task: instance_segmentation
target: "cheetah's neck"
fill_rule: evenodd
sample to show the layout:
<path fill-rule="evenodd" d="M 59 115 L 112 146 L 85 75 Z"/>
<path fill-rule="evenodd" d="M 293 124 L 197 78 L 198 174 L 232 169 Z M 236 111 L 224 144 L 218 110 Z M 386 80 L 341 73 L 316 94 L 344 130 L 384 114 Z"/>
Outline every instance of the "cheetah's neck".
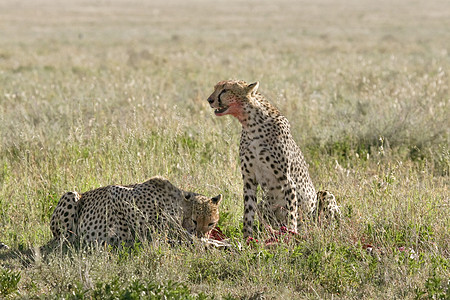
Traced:
<path fill-rule="evenodd" d="M 238 118 L 242 125 L 245 131 L 252 130 L 262 124 L 270 122 L 276 120 L 281 115 L 278 109 L 271 105 L 268 101 L 261 97 L 259 98 L 254 98 L 250 101 L 242 105 L 242 109 L 243 113 L 240 115 L 246 117 L 242 120 Z"/>

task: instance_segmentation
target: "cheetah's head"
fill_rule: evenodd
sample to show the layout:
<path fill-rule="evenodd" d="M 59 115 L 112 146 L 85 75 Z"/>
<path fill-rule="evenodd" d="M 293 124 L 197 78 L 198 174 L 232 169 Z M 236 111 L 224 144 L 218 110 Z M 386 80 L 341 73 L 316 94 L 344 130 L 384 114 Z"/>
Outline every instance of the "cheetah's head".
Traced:
<path fill-rule="evenodd" d="M 249 84 L 243 81 L 229 80 L 227 81 L 222 81 L 217 83 L 214 88 L 214 92 L 209 96 L 208 101 L 211 107 L 215 109 L 214 112 L 216 116 L 221 116 L 229 114 L 234 116 L 242 122 L 245 118 L 242 106 L 251 99 L 251 97 L 255 95 L 259 86 L 259 82 L 255 82 Z"/>
<path fill-rule="evenodd" d="M 221 195 L 211 198 L 201 195 L 193 193 L 189 193 L 185 195 L 185 197 L 189 208 L 186 212 L 183 219 L 183 227 L 189 232 L 194 234 L 199 237 L 208 237 L 211 230 L 215 228 L 219 220 L 219 205 L 222 200 L 223 196 Z"/>

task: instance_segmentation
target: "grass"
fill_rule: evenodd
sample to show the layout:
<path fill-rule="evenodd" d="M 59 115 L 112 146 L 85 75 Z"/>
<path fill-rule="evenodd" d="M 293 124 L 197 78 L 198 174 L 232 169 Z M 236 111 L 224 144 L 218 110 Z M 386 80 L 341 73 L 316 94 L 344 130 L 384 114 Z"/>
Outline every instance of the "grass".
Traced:
<path fill-rule="evenodd" d="M 307 1 L 215 2 L 203 1 L 125 1 L 95 2 L 73 1 L 64 5 L 54 0 L 35 2 L 6 0 L 0 3 L 0 241 L 10 246 L 12 250 L 0 250 L 0 298 L 130 299 L 147 298 L 225 299 L 296 298 L 448 299 L 450 295 L 449 142 L 450 7 L 446 1 Z M 242 244 L 242 187 L 238 154 L 240 125 L 230 117 L 216 118 L 205 100 L 217 81 L 232 78 L 260 82 L 260 90 L 290 119 L 294 136 L 310 165 L 310 172 L 317 188 L 331 190 L 337 197 L 345 215 L 339 227 L 303 226 L 297 239 L 274 248 Z M 212 196 L 223 193 L 220 227 L 242 250 L 221 251 L 196 247 L 171 246 L 155 241 L 127 249 L 80 250 L 43 247 L 52 238 L 48 222 L 61 194 L 70 190 L 84 191 L 109 184 L 141 182 L 154 175 L 164 175 L 179 187 Z"/>

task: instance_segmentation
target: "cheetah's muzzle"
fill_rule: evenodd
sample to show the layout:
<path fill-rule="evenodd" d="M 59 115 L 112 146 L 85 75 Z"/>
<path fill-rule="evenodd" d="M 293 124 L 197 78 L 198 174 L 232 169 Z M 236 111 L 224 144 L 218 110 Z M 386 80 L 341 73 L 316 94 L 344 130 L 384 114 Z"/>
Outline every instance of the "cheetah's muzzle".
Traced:
<path fill-rule="evenodd" d="M 223 113 L 227 110 L 228 110 L 229 107 L 220 107 L 214 110 L 215 115 L 216 114 L 220 114 Z"/>

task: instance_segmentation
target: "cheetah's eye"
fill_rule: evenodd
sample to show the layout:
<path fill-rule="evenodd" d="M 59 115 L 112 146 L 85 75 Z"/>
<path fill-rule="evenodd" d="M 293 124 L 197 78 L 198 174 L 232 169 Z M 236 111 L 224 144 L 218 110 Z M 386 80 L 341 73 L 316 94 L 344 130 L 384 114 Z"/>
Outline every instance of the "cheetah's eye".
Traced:
<path fill-rule="evenodd" d="M 197 221 L 196 220 L 192 220 L 195 226 L 196 224 L 197 226 Z"/>

